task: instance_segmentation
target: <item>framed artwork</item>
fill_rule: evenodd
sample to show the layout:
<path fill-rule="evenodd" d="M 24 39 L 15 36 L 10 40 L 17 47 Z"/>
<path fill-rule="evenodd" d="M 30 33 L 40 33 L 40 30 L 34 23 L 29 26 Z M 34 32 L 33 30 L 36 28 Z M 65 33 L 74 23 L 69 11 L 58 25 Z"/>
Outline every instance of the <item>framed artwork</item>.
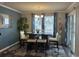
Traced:
<path fill-rule="evenodd" d="M 0 13 L 0 28 L 7 28 L 11 27 L 11 20 L 9 19 L 11 19 L 10 15 L 6 14 L 4 14 Z"/>

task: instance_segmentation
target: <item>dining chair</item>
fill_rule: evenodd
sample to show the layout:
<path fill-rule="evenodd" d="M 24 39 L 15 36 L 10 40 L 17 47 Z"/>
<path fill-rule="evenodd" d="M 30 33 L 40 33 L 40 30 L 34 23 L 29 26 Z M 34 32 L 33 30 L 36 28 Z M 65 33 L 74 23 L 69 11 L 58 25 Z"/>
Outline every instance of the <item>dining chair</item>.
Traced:
<path fill-rule="evenodd" d="M 49 39 L 49 44 L 51 44 L 56 45 L 56 46 L 58 49 L 59 52 L 59 48 L 60 40 L 60 36 L 58 32 L 57 31 L 56 36 L 55 38 L 51 37 Z"/>
<path fill-rule="evenodd" d="M 37 41 L 37 45 L 38 49 L 44 49 L 45 50 L 47 46 L 48 42 L 48 35 L 42 34 L 41 35 L 41 39 L 38 39 Z"/>
<path fill-rule="evenodd" d="M 35 49 L 36 41 L 35 37 L 36 35 L 31 33 L 30 35 L 29 33 L 29 39 L 27 41 L 27 50 Z"/>
<path fill-rule="evenodd" d="M 28 37 L 29 36 L 25 36 L 24 31 L 20 31 L 20 47 L 24 46 L 25 45 L 25 41 L 27 41 Z"/>

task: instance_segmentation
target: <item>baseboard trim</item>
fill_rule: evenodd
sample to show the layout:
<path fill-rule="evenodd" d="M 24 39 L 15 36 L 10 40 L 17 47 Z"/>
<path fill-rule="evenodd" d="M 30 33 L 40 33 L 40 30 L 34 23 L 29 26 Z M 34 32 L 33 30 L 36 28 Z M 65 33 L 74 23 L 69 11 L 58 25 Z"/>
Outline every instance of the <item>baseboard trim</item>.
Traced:
<path fill-rule="evenodd" d="M 0 50 L 0 53 L 10 48 L 19 43 L 19 42 L 20 41 L 16 42 L 13 44 L 4 48 Z"/>

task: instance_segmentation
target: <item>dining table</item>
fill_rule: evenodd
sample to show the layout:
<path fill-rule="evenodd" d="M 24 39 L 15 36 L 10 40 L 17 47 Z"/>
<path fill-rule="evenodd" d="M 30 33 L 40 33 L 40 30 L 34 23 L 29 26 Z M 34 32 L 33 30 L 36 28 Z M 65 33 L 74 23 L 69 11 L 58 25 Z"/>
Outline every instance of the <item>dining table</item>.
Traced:
<path fill-rule="evenodd" d="M 28 50 L 28 45 L 34 48 L 36 52 L 39 48 L 42 47 L 42 45 L 45 51 L 45 49 L 48 46 L 48 36 L 49 36 L 49 34 L 40 33 L 40 34 L 39 33 L 32 33 L 31 31 L 30 33 L 27 33 L 27 35 L 29 35 L 29 39 L 27 40 L 27 50 Z M 41 46 L 39 47 L 39 46 Z"/>

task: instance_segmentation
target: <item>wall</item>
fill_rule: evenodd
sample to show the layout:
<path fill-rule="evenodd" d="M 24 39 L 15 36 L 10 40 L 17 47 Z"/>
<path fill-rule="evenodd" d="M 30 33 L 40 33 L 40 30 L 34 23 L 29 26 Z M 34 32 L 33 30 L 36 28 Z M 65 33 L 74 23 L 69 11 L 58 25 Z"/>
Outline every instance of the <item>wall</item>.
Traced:
<path fill-rule="evenodd" d="M 23 16 L 27 18 L 27 22 L 29 26 L 30 27 L 26 30 L 29 32 L 32 32 L 32 13 L 28 12 L 22 15 Z"/>
<path fill-rule="evenodd" d="M 63 12 L 59 12 L 57 16 L 57 31 L 59 31 L 59 23 L 63 23 L 62 24 L 63 30 L 64 28 L 65 17 L 65 13 Z"/>
<path fill-rule="evenodd" d="M 62 23 L 62 33 L 61 36 L 62 34 L 61 38 L 62 36 L 61 42 L 63 45 L 64 41 L 64 33 L 65 21 L 65 13 L 63 12 L 58 12 L 57 17 L 57 30 L 59 33 L 59 26 L 60 28 L 59 23 Z"/>
<path fill-rule="evenodd" d="M 8 14 L 8 15 L 12 16 L 12 20 L 11 18 L 12 22 L 12 25 L 11 23 L 12 27 L 11 28 L 7 28 L 3 29 L 5 28 L 0 28 L 0 34 L 1 32 L 0 39 L 0 49 L 4 48 L 18 41 L 19 39 L 19 34 L 17 30 L 17 20 L 18 20 L 20 16 L 21 15 L 17 13 L 8 9 L 4 8 L 0 6 L 0 13 Z"/>
<path fill-rule="evenodd" d="M 76 56 L 79 56 L 79 7 L 77 7 L 76 12 L 76 27 L 75 32 L 76 30 L 75 39 L 75 52 Z"/>

